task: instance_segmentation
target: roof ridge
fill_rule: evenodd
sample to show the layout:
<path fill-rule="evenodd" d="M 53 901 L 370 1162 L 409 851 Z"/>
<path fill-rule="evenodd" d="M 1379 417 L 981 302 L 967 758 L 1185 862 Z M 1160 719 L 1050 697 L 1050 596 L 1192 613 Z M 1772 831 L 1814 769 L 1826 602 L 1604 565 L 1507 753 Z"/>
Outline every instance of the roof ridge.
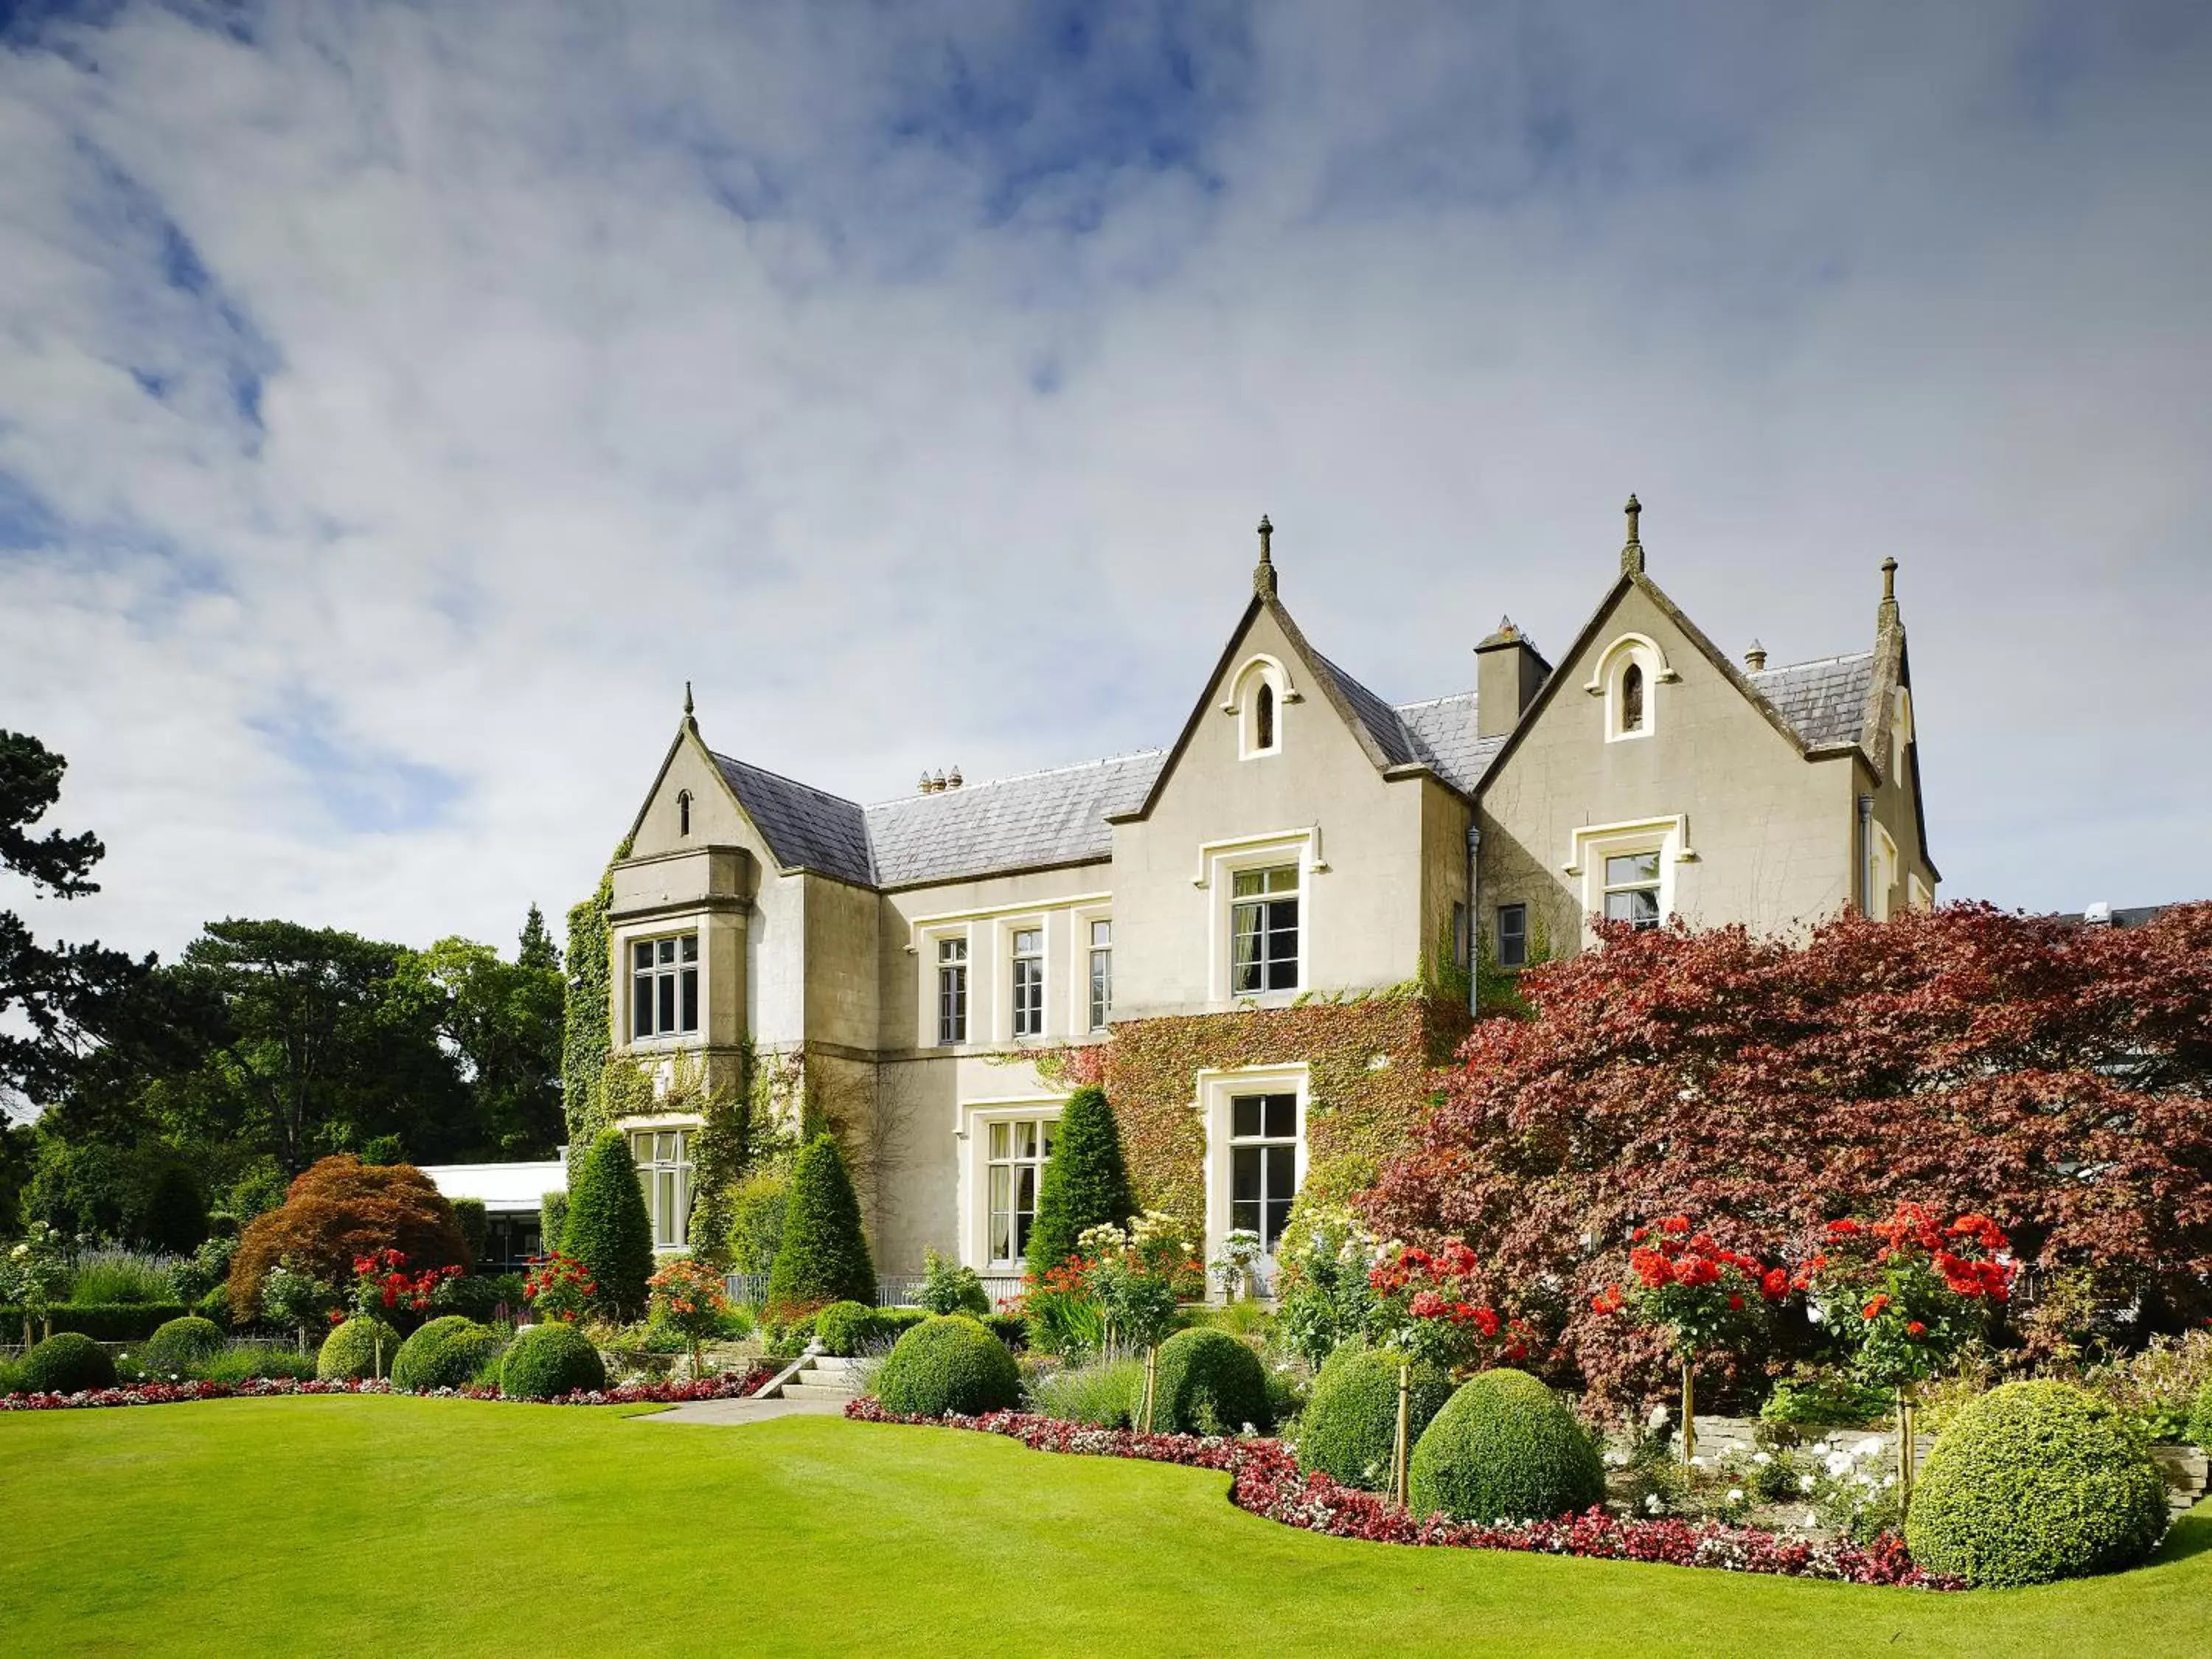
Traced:
<path fill-rule="evenodd" d="M 1412 710 L 1437 706 L 1448 702 L 1475 698 L 1478 693 L 1474 687 L 1463 690 L 1432 698 L 1423 699 L 1389 705 L 1401 714 Z"/>
<path fill-rule="evenodd" d="M 981 781 L 965 781 L 958 790 L 948 789 L 942 793 L 966 795 L 997 787 L 1163 755 L 1165 750 L 1154 748 L 1128 751 Z M 863 804 L 864 811 L 906 805 L 910 802 L 939 798 L 937 791 L 927 796 L 913 793 Z"/>
<path fill-rule="evenodd" d="M 1875 653 L 1869 649 L 1864 651 L 1848 653 L 1779 665 L 1755 671 L 1745 670 L 1747 678 L 1753 679 L 1802 668 L 1829 665 L 1871 659 Z"/>

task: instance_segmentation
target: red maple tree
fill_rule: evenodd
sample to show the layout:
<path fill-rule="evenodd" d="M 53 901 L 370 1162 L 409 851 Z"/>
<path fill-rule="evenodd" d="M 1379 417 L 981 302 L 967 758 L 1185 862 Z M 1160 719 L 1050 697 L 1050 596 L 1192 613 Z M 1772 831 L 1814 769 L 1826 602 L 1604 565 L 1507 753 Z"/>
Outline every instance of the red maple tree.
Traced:
<path fill-rule="evenodd" d="M 1601 1401 L 1654 1395 L 1667 1379 L 1664 1337 L 1606 1318 L 1589 1297 L 1626 1274 L 1629 1231 L 1649 1216 L 1686 1209 L 1702 1214 L 1723 1244 L 1747 1250 L 1908 1198 L 1942 1211 L 1996 1217 L 2025 1262 L 2092 1271 L 2101 1295 L 2137 1305 L 2137 1331 L 2178 1328 L 2212 1310 L 2212 904 L 2180 907 L 2138 928 L 2088 927 L 1960 904 L 1881 924 L 1840 917 L 1799 945 L 1729 929 L 1605 930 L 1596 949 L 1526 971 L 1519 984 L 1531 1015 L 1480 1022 L 1440 1080 L 1440 1100 L 1362 1201 L 1371 1225 L 1387 1237 L 1465 1240 L 1485 1265 L 1494 1296 L 1514 1292 Z"/>

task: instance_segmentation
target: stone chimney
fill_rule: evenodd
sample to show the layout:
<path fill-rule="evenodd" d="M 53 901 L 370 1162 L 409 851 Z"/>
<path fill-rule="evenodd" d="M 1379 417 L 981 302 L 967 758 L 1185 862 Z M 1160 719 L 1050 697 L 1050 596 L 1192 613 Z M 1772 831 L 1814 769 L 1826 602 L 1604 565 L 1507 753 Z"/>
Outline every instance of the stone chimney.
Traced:
<path fill-rule="evenodd" d="M 1755 639 L 1745 653 L 1745 665 L 1747 672 L 1757 673 L 1764 672 L 1766 666 L 1767 653 L 1762 644 Z"/>
<path fill-rule="evenodd" d="M 1497 631 L 1477 646 L 1477 726 L 1479 738 L 1499 737 L 1510 733 L 1548 676 L 1552 669 L 1509 617 L 1504 617 Z"/>

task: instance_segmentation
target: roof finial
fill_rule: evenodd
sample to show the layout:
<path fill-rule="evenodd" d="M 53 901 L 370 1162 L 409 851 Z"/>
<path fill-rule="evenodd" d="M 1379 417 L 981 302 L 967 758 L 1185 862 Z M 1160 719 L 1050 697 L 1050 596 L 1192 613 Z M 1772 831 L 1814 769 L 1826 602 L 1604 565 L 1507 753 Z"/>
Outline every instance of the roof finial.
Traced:
<path fill-rule="evenodd" d="M 694 699 L 691 682 L 687 679 L 685 683 L 683 707 L 684 714 L 689 719 L 694 713 Z"/>
<path fill-rule="evenodd" d="M 1883 577 L 1883 594 L 1878 611 L 1878 627 L 1894 627 L 1900 618 L 1895 592 L 1895 574 L 1899 562 L 1892 556 L 1884 559 L 1881 567 Z"/>
<path fill-rule="evenodd" d="M 1277 579 L 1271 556 L 1272 524 L 1264 514 L 1257 527 L 1260 542 L 1260 561 L 1254 572 L 1254 587 L 1255 594 L 1271 598 L 1277 593 Z"/>
<path fill-rule="evenodd" d="M 1745 654 L 1745 662 L 1747 671 L 1753 673 L 1762 672 L 1765 669 L 1767 658 L 1766 648 L 1755 638 Z"/>
<path fill-rule="evenodd" d="M 1639 538 L 1640 502 L 1632 492 L 1626 502 L 1626 538 L 1621 554 L 1621 568 L 1624 572 L 1640 574 L 1644 571 L 1644 556 Z"/>

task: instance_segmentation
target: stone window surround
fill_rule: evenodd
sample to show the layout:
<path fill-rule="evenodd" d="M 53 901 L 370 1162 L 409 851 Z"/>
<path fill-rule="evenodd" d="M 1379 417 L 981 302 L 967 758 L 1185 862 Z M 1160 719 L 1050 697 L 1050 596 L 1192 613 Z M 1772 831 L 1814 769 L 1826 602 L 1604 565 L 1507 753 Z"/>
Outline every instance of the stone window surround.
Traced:
<path fill-rule="evenodd" d="M 1281 659 L 1261 652 L 1248 658 L 1231 678 L 1230 696 L 1221 706 L 1221 713 L 1238 719 L 1238 758 L 1250 760 L 1278 757 L 1285 750 L 1285 707 L 1303 701 Z M 1262 683 L 1273 690 L 1274 704 L 1273 743 L 1263 748 L 1257 744 L 1257 689 Z"/>
<path fill-rule="evenodd" d="M 1218 1002 L 1276 1006 L 1303 993 L 1313 981 L 1314 875 L 1328 872 L 1318 824 L 1303 829 L 1273 831 L 1201 843 L 1195 887 L 1214 890 L 1209 924 L 1208 994 Z M 1289 988 L 1239 996 L 1231 988 L 1235 874 L 1244 870 L 1270 867 L 1294 862 L 1299 869 L 1299 942 L 1297 984 Z"/>
<path fill-rule="evenodd" d="M 713 979 L 708 913 L 659 916 L 615 930 L 611 943 L 611 1000 L 616 1005 L 615 1047 L 621 1051 L 638 1054 L 670 1052 L 703 1046 L 710 1038 Z M 699 1023 L 697 1030 L 645 1036 L 635 1036 L 635 977 L 632 958 L 635 945 L 688 935 L 698 937 L 698 957 L 695 964 L 698 973 Z"/>
<path fill-rule="evenodd" d="M 1231 1224 L 1231 1101 L 1239 1095 L 1291 1093 L 1297 1099 L 1296 1181 L 1301 1190 L 1308 1175 L 1310 1158 L 1308 1127 L 1310 1097 L 1310 1066 L 1304 1061 L 1281 1065 L 1200 1070 L 1196 1074 L 1197 1102 L 1206 1134 L 1205 1184 L 1206 1210 L 1204 1257 L 1209 1263 L 1217 1256 Z"/>
<path fill-rule="evenodd" d="M 961 1148 L 956 1176 L 956 1211 L 959 1233 L 958 1254 L 962 1263 L 982 1273 L 1002 1273 L 1006 1269 L 993 1266 L 989 1251 L 988 1127 L 992 1122 L 1042 1118 L 1056 1121 L 1066 1106 L 1065 1095 L 1040 1094 L 976 1098 L 959 1103 L 955 1140 Z"/>
<path fill-rule="evenodd" d="M 999 1046 L 1028 1045 L 1087 1037 L 1088 923 L 1111 918 L 1112 895 L 1093 892 L 1037 902 L 932 914 L 911 919 L 906 951 L 917 958 L 916 1047 L 955 1054 Z M 1015 1038 L 1012 1033 L 1012 942 L 1015 930 L 1037 927 L 1046 931 L 1045 1028 L 1042 1036 Z M 968 1038 L 964 1043 L 947 1045 L 937 1042 L 937 940 L 950 937 L 965 938 L 969 945 Z M 1055 939 L 1054 917 L 1068 917 L 1067 939 Z"/>
<path fill-rule="evenodd" d="M 629 1139 L 638 1133 L 678 1131 L 694 1135 L 705 1126 L 703 1119 L 696 1114 L 658 1113 L 619 1118 L 612 1126 L 622 1133 L 635 1159 L 635 1149 Z M 687 1237 L 671 1243 L 658 1243 L 656 1224 L 655 1255 L 684 1254 L 690 1248 Z M 665 1090 L 671 1079 L 665 1063 L 656 1071 L 654 1080 L 656 1094 Z M 650 1166 L 640 1166 L 640 1186 L 646 1187 L 650 1180 Z M 646 1194 L 649 1219 L 653 1218 L 653 1194 L 648 1189 Z M 687 1176 L 686 1206 L 691 1196 Z M 685 1163 L 689 1168 L 691 1160 L 687 1157 Z M 688 1233 L 688 1215 L 684 1231 Z"/>
<path fill-rule="evenodd" d="M 1568 857 L 1560 866 L 1564 874 L 1578 878 L 1586 939 L 1593 938 L 1592 923 L 1603 915 L 1604 863 L 1606 857 L 1653 851 L 1661 854 L 1659 901 L 1662 925 L 1676 912 L 1675 866 L 1698 859 L 1690 845 L 1686 814 L 1577 828 L 1572 833 Z"/>
<path fill-rule="evenodd" d="M 1659 645 L 1647 635 L 1631 632 L 1617 637 L 1599 658 L 1594 678 L 1583 687 L 1587 695 L 1602 699 L 1606 742 L 1631 741 L 1650 738 L 1657 732 L 1661 700 L 1658 687 L 1680 682 L 1680 675 L 1669 666 Z M 1642 724 L 1634 729 L 1622 728 L 1621 686 L 1626 668 L 1632 661 L 1642 668 L 1644 678 Z"/>

